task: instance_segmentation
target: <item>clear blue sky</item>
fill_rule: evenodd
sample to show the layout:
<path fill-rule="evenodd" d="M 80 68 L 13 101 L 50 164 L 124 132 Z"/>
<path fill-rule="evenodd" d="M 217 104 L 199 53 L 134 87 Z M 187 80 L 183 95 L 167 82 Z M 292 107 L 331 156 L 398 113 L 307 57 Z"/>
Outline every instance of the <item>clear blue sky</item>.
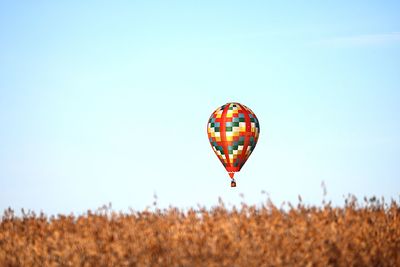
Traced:
<path fill-rule="evenodd" d="M 306 1 L 199 1 L 25 1 L 1 1 L 0 6 L 0 208 L 43 210 L 47 213 L 83 212 L 109 202 L 118 210 L 125 210 L 129 207 L 139 210 L 151 205 L 154 192 L 158 195 L 160 207 L 171 205 L 182 207 L 216 204 L 219 195 L 228 203 L 241 203 L 240 192 L 248 203 L 259 203 L 266 197 L 259 192 L 264 189 L 278 206 L 283 200 L 295 202 L 299 193 L 305 202 L 319 204 L 322 199 L 321 181 L 325 181 L 328 191 L 327 198 L 338 204 L 343 203 L 343 196 L 352 193 L 359 197 L 375 195 L 398 199 L 400 186 L 400 4 L 396 1 Z M 213 109 L 229 101 L 237 101 L 250 107 L 259 117 L 261 128 L 260 139 L 254 152 L 237 177 L 238 188 L 229 188 L 229 178 L 207 141 L 206 123 Z"/>

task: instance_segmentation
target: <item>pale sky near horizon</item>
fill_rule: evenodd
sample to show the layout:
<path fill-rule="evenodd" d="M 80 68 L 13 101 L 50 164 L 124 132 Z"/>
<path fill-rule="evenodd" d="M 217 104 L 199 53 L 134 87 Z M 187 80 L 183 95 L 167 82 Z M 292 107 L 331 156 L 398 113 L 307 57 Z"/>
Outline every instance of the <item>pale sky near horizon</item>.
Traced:
<path fill-rule="evenodd" d="M 237 204 L 244 200 L 238 194 L 243 193 L 245 201 L 251 204 L 265 200 L 264 189 L 278 206 L 284 201 L 296 202 L 299 194 L 307 204 L 320 204 L 322 200 L 321 181 L 325 182 L 328 192 L 327 199 L 338 205 L 344 202 L 344 196 L 350 193 L 359 197 L 376 195 L 399 200 L 400 190 L 400 4 L 395 1 L 336 1 L 329 3 L 310 1 L 305 4 L 294 1 L 87 1 L 1 1 L 0 6 L 0 211 L 6 208 L 42 210 L 47 213 L 79 213 L 111 202 L 115 210 L 142 209 L 152 204 L 153 195 L 157 194 L 160 207 L 174 206 L 181 207 L 216 204 L 219 196 L 227 203 Z M 260 139 L 252 155 L 237 177 L 238 187 L 233 189 L 229 185 L 229 177 L 208 143 L 206 125 L 209 116 L 218 106 L 235 100 L 251 108 L 257 114 L 261 128 Z"/>

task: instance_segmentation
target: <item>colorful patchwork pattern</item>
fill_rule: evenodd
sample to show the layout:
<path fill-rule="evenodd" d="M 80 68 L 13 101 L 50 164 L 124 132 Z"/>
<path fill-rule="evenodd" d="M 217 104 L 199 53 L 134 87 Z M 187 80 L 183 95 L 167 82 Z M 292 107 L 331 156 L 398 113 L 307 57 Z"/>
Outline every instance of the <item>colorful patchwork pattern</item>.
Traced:
<path fill-rule="evenodd" d="M 260 126 L 256 115 L 247 107 L 239 103 L 228 103 L 215 110 L 211 115 L 207 125 L 208 138 L 215 153 L 228 172 L 231 173 L 238 172 L 242 167 L 251 154 L 255 147 L 260 133 Z"/>

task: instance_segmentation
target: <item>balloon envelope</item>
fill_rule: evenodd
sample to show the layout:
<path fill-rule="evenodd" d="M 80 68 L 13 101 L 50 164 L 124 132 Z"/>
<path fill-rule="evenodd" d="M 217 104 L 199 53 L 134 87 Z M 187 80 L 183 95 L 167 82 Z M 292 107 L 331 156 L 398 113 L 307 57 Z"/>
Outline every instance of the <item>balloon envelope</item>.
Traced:
<path fill-rule="evenodd" d="M 253 111 L 244 105 L 232 102 L 224 105 L 215 110 L 210 117 L 207 126 L 208 137 L 213 150 L 229 174 L 232 179 L 234 177 L 234 173 L 240 171 L 254 149 L 258 140 L 260 129 L 259 121 Z"/>

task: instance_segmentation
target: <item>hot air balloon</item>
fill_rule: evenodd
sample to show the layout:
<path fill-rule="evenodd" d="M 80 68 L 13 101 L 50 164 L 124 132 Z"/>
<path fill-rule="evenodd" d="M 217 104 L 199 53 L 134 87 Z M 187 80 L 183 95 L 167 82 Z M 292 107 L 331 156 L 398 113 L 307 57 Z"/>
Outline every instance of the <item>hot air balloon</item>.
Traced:
<path fill-rule="evenodd" d="M 208 121 L 207 128 L 208 137 L 212 148 L 231 178 L 231 187 L 236 187 L 236 182 L 234 178 L 235 172 L 239 172 L 251 154 L 255 147 L 259 137 L 260 129 L 259 121 L 253 111 L 244 105 L 238 103 L 232 102 L 224 105 L 216 109 L 211 115 Z"/>

